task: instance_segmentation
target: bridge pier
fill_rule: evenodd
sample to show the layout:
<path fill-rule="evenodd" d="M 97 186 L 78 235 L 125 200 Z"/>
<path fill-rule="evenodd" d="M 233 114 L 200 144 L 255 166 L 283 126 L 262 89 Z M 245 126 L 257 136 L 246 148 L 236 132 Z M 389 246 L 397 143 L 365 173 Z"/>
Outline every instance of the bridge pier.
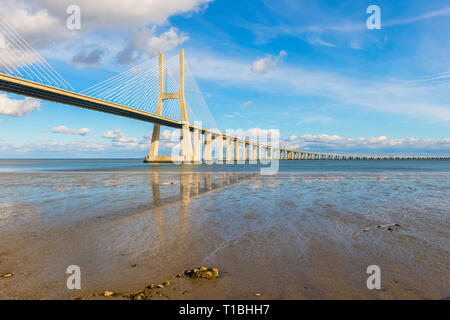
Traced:
<path fill-rule="evenodd" d="M 243 159 L 243 161 L 245 164 L 248 160 L 247 149 L 247 144 L 244 140 L 243 145 L 243 157 L 242 155 Z"/>
<path fill-rule="evenodd" d="M 210 133 L 205 133 L 204 138 L 204 159 L 205 163 L 210 164 L 212 163 L 212 134 Z"/>
<path fill-rule="evenodd" d="M 249 143 L 249 163 L 253 163 L 254 161 L 254 145 L 251 143 Z"/>
<path fill-rule="evenodd" d="M 217 150 L 218 148 L 217 157 L 217 163 L 222 164 L 224 160 L 223 151 L 223 137 L 224 136 L 220 135 L 214 138 L 217 142 Z"/>
<path fill-rule="evenodd" d="M 225 138 L 226 146 L 226 163 L 231 163 L 232 161 L 231 144 L 231 139 L 228 137 Z"/>
<path fill-rule="evenodd" d="M 239 161 L 239 143 L 238 139 L 235 139 L 234 142 L 234 161 L 237 162 Z"/>

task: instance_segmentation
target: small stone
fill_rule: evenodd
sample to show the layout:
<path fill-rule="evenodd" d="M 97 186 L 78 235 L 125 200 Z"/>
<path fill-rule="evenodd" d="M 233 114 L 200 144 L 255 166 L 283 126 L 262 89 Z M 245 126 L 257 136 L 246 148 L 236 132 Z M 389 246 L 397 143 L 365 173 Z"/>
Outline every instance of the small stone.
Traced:
<path fill-rule="evenodd" d="M 188 291 L 184 291 L 183 294 L 183 295 L 187 295 L 188 293 Z"/>
<path fill-rule="evenodd" d="M 219 269 L 215 268 L 208 268 L 203 266 L 199 269 L 185 270 L 185 275 L 193 279 L 205 279 L 210 280 L 219 278 Z"/>
<path fill-rule="evenodd" d="M 109 291 L 105 291 L 103 294 L 105 297 L 111 296 L 115 293 Z"/>
<path fill-rule="evenodd" d="M 144 298 L 140 295 L 139 295 L 135 297 L 135 300 L 141 300 Z"/>
<path fill-rule="evenodd" d="M 181 274 L 177 274 L 177 276 L 175 277 L 180 278 L 184 276 Z"/>
<path fill-rule="evenodd" d="M 395 225 L 396 227 L 400 227 L 401 225 L 396 223 Z"/>
<path fill-rule="evenodd" d="M 395 229 L 393 228 L 395 227 L 391 226 L 387 228 L 388 231 L 392 231 Z"/>
<path fill-rule="evenodd" d="M 258 293 L 253 294 L 258 297 L 261 296 L 261 295 L 262 294 Z"/>
<path fill-rule="evenodd" d="M 159 284 L 155 287 L 159 288 L 163 288 L 165 287 L 161 284 Z"/>
<path fill-rule="evenodd" d="M 137 264 L 132 264 L 131 267 L 133 267 L 133 268 L 137 266 Z"/>
<path fill-rule="evenodd" d="M 162 284 L 165 286 L 170 286 L 171 285 L 171 281 L 167 281 Z"/>
<path fill-rule="evenodd" d="M 4 273 L 6 274 L 2 274 L 0 277 L 5 278 L 9 278 L 14 276 L 14 274 L 12 273 Z"/>

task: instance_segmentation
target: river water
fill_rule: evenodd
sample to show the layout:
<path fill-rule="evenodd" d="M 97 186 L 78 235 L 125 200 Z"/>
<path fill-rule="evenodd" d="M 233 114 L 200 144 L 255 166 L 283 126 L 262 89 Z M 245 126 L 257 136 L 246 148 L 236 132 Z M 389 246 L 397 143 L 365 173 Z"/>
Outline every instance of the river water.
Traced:
<path fill-rule="evenodd" d="M 380 298 L 427 298 L 438 299 L 450 296 L 450 218 L 450 160 L 342 160 L 280 161 L 279 172 L 274 175 L 261 175 L 259 165 L 146 165 L 139 159 L 115 160 L 111 159 L 73 160 L 0 160 L 0 274 L 11 272 L 15 275 L 10 278 L 0 278 L 0 298 L 71 298 L 102 290 L 133 291 L 151 283 L 165 280 L 188 268 L 202 265 L 217 266 L 223 273 L 223 278 L 213 283 L 184 282 L 177 285 L 190 293 L 184 296 L 176 290 L 166 293 L 163 297 L 174 299 L 188 298 L 243 299 L 252 298 L 257 291 L 265 299 Z M 70 265 L 79 265 L 82 271 L 82 291 L 67 290 L 65 269 Z M 382 276 L 382 289 L 370 291 L 366 285 L 368 265 L 379 265 Z"/>

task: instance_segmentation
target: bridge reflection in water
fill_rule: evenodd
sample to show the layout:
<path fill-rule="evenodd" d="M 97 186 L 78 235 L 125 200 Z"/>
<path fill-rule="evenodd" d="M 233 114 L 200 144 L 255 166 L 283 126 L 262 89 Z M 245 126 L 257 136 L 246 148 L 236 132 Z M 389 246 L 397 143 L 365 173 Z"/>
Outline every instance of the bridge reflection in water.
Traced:
<path fill-rule="evenodd" d="M 206 194 L 212 192 L 216 191 L 259 176 L 259 173 L 253 172 L 188 172 L 179 174 L 178 182 L 170 181 L 166 178 L 160 179 L 166 175 L 158 170 L 150 173 L 149 178 L 152 191 L 152 206 L 157 216 L 157 226 L 158 242 L 163 241 L 163 236 L 162 207 L 180 201 L 180 210 L 179 231 L 182 236 L 185 232 L 185 224 L 190 200 Z M 165 197 L 161 195 L 160 187 L 173 186 L 178 185 L 178 194 L 172 193 Z"/>

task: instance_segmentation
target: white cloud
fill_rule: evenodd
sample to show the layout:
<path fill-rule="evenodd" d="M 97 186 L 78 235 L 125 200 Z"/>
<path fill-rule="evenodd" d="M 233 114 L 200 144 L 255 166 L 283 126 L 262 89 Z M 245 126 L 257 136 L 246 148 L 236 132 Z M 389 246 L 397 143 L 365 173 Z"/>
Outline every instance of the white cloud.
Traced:
<path fill-rule="evenodd" d="M 13 99 L 9 98 L 7 94 L 0 94 L 0 114 L 10 116 L 16 117 L 20 117 L 24 116 L 29 113 L 40 109 L 40 101 L 32 99 L 27 97 L 27 98 L 19 100 L 17 99 Z"/>
<path fill-rule="evenodd" d="M 54 127 L 52 130 L 53 133 L 61 133 L 75 135 L 85 136 L 90 134 L 91 132 L 91 130 L 87 128 L 75 129 L 68 128 L 67 126 L 61 125 L 62 126 Z"/>
<path fill-rule="evenodd" d="M 188 39 L 187 35 L 183 33 L 179 33 L 178 29 L 171 27 L 169 30 L 163 33 L 159 36 L 154 35 L 149 38 L 147 42 L 146 48 L 148 53 L 155 54 L 159 51 L 169 51 L 175 48 L 184 42 Z"/>
<path fill-rule="evenodd" d="M 17 0 L 0 0 L 1 11 L 0 16 L 10 24 L 36 47 L 42 48 L 53 42 L 69 38 L 81 33 L 109 30 L 119 30 L 127 32 L 136 28 L 148 25 L 160 25 L 167 24 L 167 19 L 172 16 L 192 12 L 197 12 L 206 7 L 211 0 L 116 0 L 112 2 L 108 0 L 35 0 L 31 1 Z M 67 7 L 74 4 L 80 6 L 82 16 L 81 29 L 75 32 L 66 28 L 66 21 L 69 16 L 66 12 Z"/>
<path fill-rule="evenodd" d="M 33 1 L 7 0 L 0 0 L 0 7 L 2 7 L 0 15 L 9 25 L 25 37 L 33 46 L 42 47 L 51 42 L 61 40 L 71 35 L 64 22 L 65 15 L 60 13 L 65 13 L 65 9 L 57 15 L 50 13 L 43 1 L 37 0 Z"/>
<path fill-rule="evenodd" d="M 171 27 L 166 31 L 158 35 L 155 34 L 156 28 L 139 30 L 133 33 L 131 40 L 126 47 L 117 54 L 117 59 L 119 63 L 126 64 L 132 63 L 144 53 L 146 53 L 152 56 L 156 55 L 159 51 L 166 52 L 174 49 L 189 39 L 186 33 L 179 32 L 177 28 Z"/>
<path fill-rule="evenodd" d="M 118 26 L 123 27 L 136 27 L 148 24 L 164 24 L 170 16 L 192 12 L 197 12 L 206 6 L 211 0 L 116 0 L 112 2 L 109 0 L 98 0 L 94 1 L 88 0 L 34 0 L 43 7 L 49 8 L 53 15 L 64 12 L 69 5 L 76 4 L 82 9 L 83 23 L 89 28 L 111 28 L 116 29 Z"/>
<path fill-rule="evenodd" d="M 265 73 L 270 69 L 274 67 L 278 64 L 282 57 L 286 56 L 287 55 L 286 51 L 282 50 L 277 56 L 268 55 L 265 57 L 257 60 L 252 63 L 251 71 L 255 72 L 260 73 Z"/>
<path fill-rule="evenodd" d="M 122 150 L 147 150 L 151 141 L 152 131 L 151 131 L 141 138 L 130 137 L 126 137 L 123 133 L 121 129 L 117 128 L 117 129 L 104 132 L 103 137 L 104 138 L 112 140 L 112 144 L 113 146 Z M 168 150 L 174 146 L 179 143 L 179 138 L 174 131 L 170 130 L 163 130 L 160 134 L 160 150 Z"/>
<path fill-rule="evenodd" d="M 123 137 L 123 132 L 119 129 L 114 129 L 116 130 L 112 130 L 104 132 L 103 137 L 103 138 L 114 139 L 118 139 L 122 137 Z"/>

